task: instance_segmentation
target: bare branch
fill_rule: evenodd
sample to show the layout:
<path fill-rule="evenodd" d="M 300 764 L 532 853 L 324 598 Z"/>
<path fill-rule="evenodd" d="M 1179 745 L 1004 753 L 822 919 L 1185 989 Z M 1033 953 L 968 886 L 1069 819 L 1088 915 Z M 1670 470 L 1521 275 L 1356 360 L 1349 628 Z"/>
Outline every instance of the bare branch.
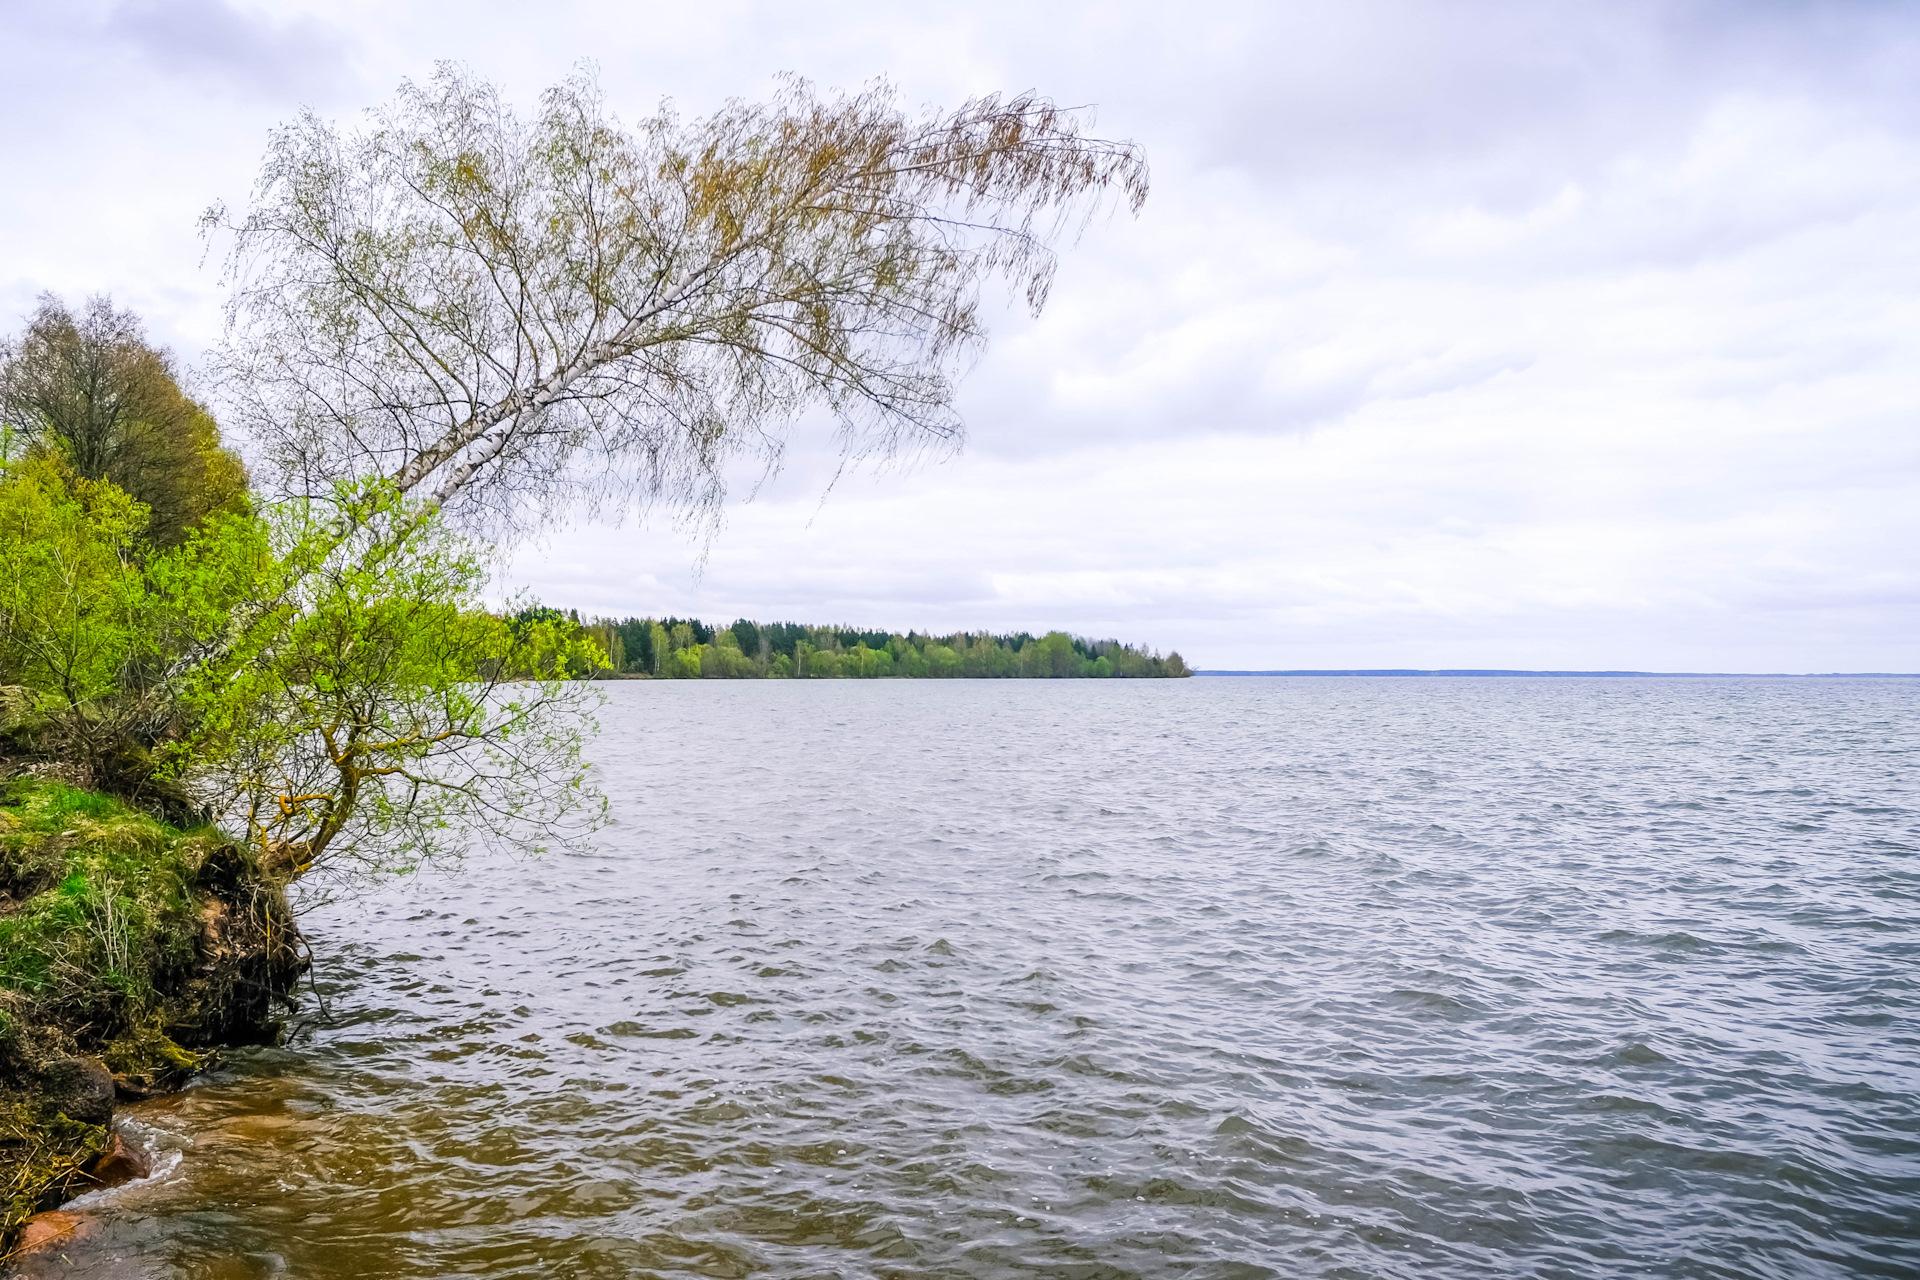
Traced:
<path fill-rule="evenodd" d="M 710 117 L 685 123 L 668 110 L 625 130 L 585 72 L 549 90 L 530 119 L 515 114 L 493 87 L 448 64 L 424 85 L 409 84 L 361 130 L 345 133 L 309 113 L 274 134 L 249 215 L 233 227 L 227 340 L 220 356 L 230 417 L 255 439 L 285 493 L 323 499 L 338 479 L 385 479 L 499 535 L 577 502 L 657 503 L 686 518 L 714 517 L 725 492 L 721 470 L 742 453 L 777 468 L 787 427 L 815 407 L 834 415 L 849 459 L 957 446 L 954 381 L 985 340 L 978 299 L 985 281 L 1000 278 L 1038 312 L 1054 276 L 1053 245 L 1110 201 L 1137 211 L 1147 192 L 1147 166 L 1135 146 L 1084 137 L 1078 115 L 1033 95 L 979 98 L 947 113 L 912 119 L 884 83 L 853 95 L 823 95 L 794 78 L 767 104 L 732 103 Z"/>

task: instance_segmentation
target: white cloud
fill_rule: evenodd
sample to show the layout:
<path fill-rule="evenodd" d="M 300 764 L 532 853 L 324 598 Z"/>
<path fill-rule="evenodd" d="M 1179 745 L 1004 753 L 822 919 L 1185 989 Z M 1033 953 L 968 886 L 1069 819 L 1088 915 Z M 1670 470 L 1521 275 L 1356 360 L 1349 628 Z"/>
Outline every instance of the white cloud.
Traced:
<path fill-rule="evenodd" d="M 1060 625 L 1177 648 L 1207 666 L 1497 666 L 1797 670 L 1920 669 L 1920 234 L 1920 17 L 1896 5 L 1216 6 L 976 6 L 931 17 L 896 6 L 550 6 L 530 25 L 523 6 L 368 4 L 242 9 L 202 0 L 182 9 L 17 10 L 6 33 L 24 50 L 25 79 L 0 114 L 17 199 L 1 211 L 0 305 L 18 316 L 36 291 L 113 291 L 190 354 L 215 331 L 217 296 L 192 236 L 191 216 L 215 197 L 241 202 L 267 128 L 306 100 L 343 112 L 454 56 L 528 97 L 588 53 L 629 118 L 670 94 L 689 112 L 762 91 L 785 68 L 844 86 L 887 72 L 914 102 L 1031 86 L 1101 108 L 1102 127 L 1148 147 L 1156 189 L 1140 219 L 1102 221 L 1067 255 L 1049 312 L 1037 322 L 1010 311 L 963 396 L 973 435 L 961 458 L 825 487 L 833 462 L 800 432 L 788 472 L 729 518 L 696 579 L 697 546 L 669 530 L 578 528 L 518 557 L 515 573 L 550 601 L 610 612 L 676 611 L 927 627 Z"/>

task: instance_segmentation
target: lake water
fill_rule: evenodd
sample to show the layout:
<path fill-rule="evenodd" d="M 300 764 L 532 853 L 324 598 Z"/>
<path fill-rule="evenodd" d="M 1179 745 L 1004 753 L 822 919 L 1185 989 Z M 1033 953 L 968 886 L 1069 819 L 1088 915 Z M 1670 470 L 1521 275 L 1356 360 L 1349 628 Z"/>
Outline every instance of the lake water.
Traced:
<path fill-rule="evenodd" d="M 425 875 L 308 918 L 331 1020 L 132 1115 L 131 1126 L 166 1157 L 164 1176 L 97 1198 L 104 1225 L 68 1251 L 67 1276 L 1349 1277 L 1920 1276 L 1920 680 L 1204 679 L 1156 682 L 629 683 L 611 686 L 596 755 L 620 820 L 591 847 Z"/>

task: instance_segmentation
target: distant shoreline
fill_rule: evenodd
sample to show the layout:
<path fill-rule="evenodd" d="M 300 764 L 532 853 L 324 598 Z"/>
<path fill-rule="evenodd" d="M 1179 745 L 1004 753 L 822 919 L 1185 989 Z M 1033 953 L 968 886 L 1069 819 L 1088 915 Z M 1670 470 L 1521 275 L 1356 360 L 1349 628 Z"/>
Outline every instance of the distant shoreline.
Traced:
<path fill-rule="evenodd" d="M 1204 677 L 1519 677 L 1554 678 L 1584 677 L 1595 678 L 1750 678 L 1839 679 L 1843 678 L 1902 679 L 1920 678 L 1920 673 L 1862 672 L 1802 673 L 1660 672 L 1646 671 L 1574 671 L 1495 669 L 1307 669 L 1285 670 L 1218 670 L 1196 669 L 1194 675 Z"/>

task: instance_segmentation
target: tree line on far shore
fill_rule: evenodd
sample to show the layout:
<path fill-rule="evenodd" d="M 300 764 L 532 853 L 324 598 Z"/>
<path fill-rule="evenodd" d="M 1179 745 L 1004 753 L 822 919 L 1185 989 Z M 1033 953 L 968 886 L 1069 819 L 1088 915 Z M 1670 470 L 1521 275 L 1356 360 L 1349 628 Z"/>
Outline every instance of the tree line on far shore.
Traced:
<path fill-rule="evenodd" d="M 741 619 L 722 629 L 693 618 L 580 619 L 578 613 L 533 605 L 514 614 L 514 626 L 574 626 L 599 649 L 591 675 L 682 679 L 833 678 L 1178 678 L 1193 674 L 1178 652 L 1161 654 L 1111 639 L 1097 640 L 1054 631 L 1036 637 L 1030 633 L 958 632 L 941 636 Z"/>

